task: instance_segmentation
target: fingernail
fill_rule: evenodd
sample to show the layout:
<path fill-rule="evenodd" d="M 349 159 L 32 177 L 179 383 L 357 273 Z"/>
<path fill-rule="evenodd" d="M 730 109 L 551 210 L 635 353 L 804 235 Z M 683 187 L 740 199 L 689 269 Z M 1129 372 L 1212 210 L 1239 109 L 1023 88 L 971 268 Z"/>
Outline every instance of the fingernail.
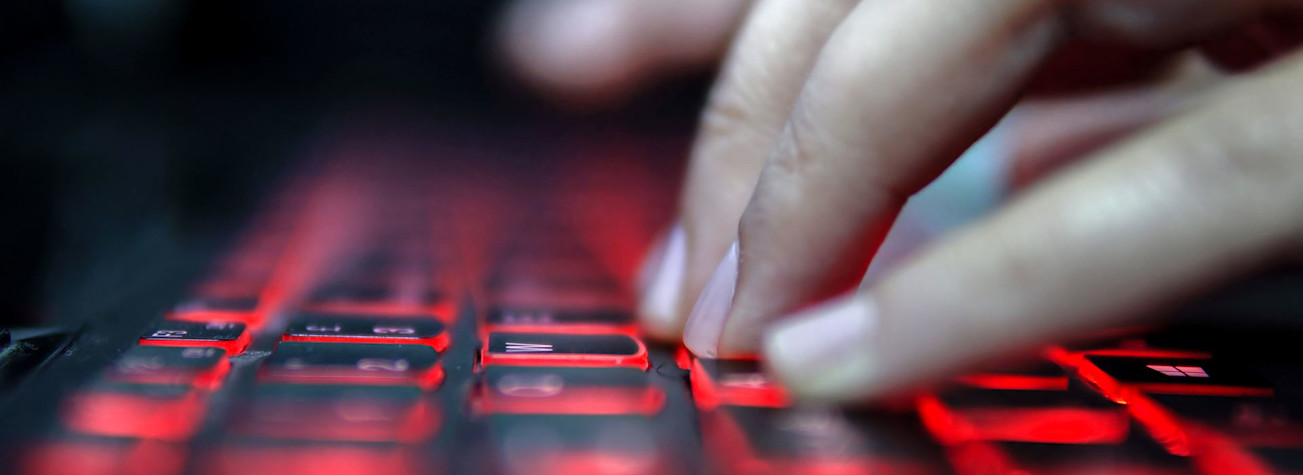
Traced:
<path fill-rule="evenodd" d="M 874 366 L 868 346 L 878 327 L 879 315 L 877 308 L 870 296 L 861 295 L 836 300 L 781 321 L 768 332 L 765 339 L 765 355 L 770 369 L 795 393 L 806 397 L 834 399 L 849 388 L 863 388 L 874 376 Z"/>
<path fill-rule="evenodd" d="M 686 267 L 686 234 L 681 225 L 676 224 L 662 239 L 660 244 L 649 255 L 643 266 L 640 291 L 639 314 L 645 329 L 651 335 L 666 338 L 676 336 L 681 332 L 680 322 L 675 314 L 679 304 L 680 291 Z"/>
<path fill-rule="evenodd" d="M 717 355 L 719 340 L 731 307 L 738 276 L 739 245 L 735 241 L 717 267 L 703 289 L 691 312 L 684 330 L 684 345 L 695 354 L 702 357 L 712 358 Z"/>

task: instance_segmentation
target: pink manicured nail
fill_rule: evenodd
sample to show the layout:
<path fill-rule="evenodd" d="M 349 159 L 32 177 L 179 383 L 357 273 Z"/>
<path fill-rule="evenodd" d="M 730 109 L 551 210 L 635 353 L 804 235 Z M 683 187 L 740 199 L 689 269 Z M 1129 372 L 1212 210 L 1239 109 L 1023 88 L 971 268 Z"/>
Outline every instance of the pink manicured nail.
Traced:
<path fill-rule="evenodd" d="M 785 319 L 775 325 L 766 335 L 765 350 L 768 365 L 781 379 L 795 390 L 808 395 L 822 395 L 826 388 L 847 384 L 848 379 L 875 377 L 874 364 L 868 357 L 875 353 L 867 346 L 877 330 L 880 317 L 876 304 L 869 296 L 859 295 L 830 302 Z"/>
<path fill-rule="evenodd" d="M 648 257 L 644 265 L 639 305 L 639 315 L 645 328 L 650 334 L 664 337 L 677 336 L 682 329 L 679 327 L 680 321 L 675 313 L 679 304 L 681 287 L 686 267 L 686 234 L 681 225 L 675 225 L 664 237 L 661 244 Z"/>
<path fill-rule="evenodd" d="M 690 315 L 684 331 L 684 343 L 695 355 L 713 358 L 718 354 L 718 343 L 730 311 L 738 277 L 739 246 L 735 241 L 726 255 L 721 261 L 708 281 L 698 299 Z"/>

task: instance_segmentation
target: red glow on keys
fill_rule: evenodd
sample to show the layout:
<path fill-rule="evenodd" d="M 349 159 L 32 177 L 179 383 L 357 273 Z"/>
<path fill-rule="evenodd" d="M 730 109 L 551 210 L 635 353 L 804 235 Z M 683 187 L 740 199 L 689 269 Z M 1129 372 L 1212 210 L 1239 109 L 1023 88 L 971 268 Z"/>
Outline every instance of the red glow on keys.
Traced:
<path fill-rule="evenodd" d="M 23 449 L 20 456 L 19 473 L 26 475 L 76 475 L 99 474 L 139 475 L 172 475 L 182 472 L 186 452 L 183 448 L 173 444 L 155 441 L 76 441 L 68 440 L 46 442 Z"/>
<path fill-rule="evenodd" d="M 173 384 L 188 384 L 198 389 L 210 391 L 218 389 L 223 383 L 231 367 L 230 361 L 223 357 L 214 368 L 191 374 L 172 371 L 131 372 L 117 371 L 107 375 L 108 380 L 127 383 L 172 385 Z"/>
<path fill-rule="evenodd" d="M 701 410 L 710 410 L 722 405 L 727 405 L 782 408 L 789 406 L 791 401 L 785 390 L 767 377 L 760 373 L 725 375 L 726 380 L 716 381 L 703 366 L 701 360 L 694 360 L 690 376 L 690 384 L 696 404 Z"/>
<path fill-rule="evenodd" d="M 478 414 L 552 414 L 575 415 L 617 415 L 630 414 L 651 416 L 659 412 L 664 405 L 665 394 L 657 387 L 635 388 L 605 387 L 559 388 L 554 394 L 541 394 L 529 397 L 507 397 L 477 385 L 471 396 L 471 409 Z"/>
<path fill-rule="evenodd" d="M 204 405 L 199 393 L 192 391 L 180 397 L 155 397 L 139 394 L 91 391 L 72 396 L 63 407 L 62 418 L 67 428 L 82 433 L 107 436 L 178 441 L 187 439 L 197 431 L 202 420 Z"/>
<path fill-rule="evenodd" d="M 434 337 L 417 339 L 409 338 L 387 338 L 365 337 L 333 336 L 309 336 L 283 335 L 280 340 L 290 342 L 340 343 L 385 344 L 419 344 L 429 346 L 442 353 L 448 346 L 450 342 L 450 337 L 446 331 Z"/>
<path fill-rule="evenodd" d="M 926 411 L 919 410 L 928 428 L 943 433 L 937 438 L 952 441 L 980 440 L 985 441 L 1074 444 L 1120 444 L 1126 439 L 1129 428 L 1128 414 L 1118 411 L 1077 408 L 980 408 L 955 410 L 935 402 L 930 404 Z"/>
<path fill-rule="evenodd" d="M 676 349 L 674 357 L 675 362 L 678 367 L 683 370 L 691 370 L 693 363 L 693 357 L 690 351 L 685 346 L 680 344 Z"/>
<path fill-rule="evenodd" d="M 250 330 L 259 330 L 265 322 L 265 315 L 258 311 L 246 312 L 221 311 L 213 310 L 206 310 L 204 311 L 176 311 L 166 314 L 165 318 L 171 320 L 202 322 L 236 322 L 245 324 Z"/>
<path fill-rule="evenodd" d="M 337 401 L 315 402 L 296 401 L 283 404 L 271 404 L 255 409 L 258 413 L 238 420 L 234 431 L 243 435 L 266 438 L 317 441 L 418 443 L 426 440 L 436 432 L 441 421 L 439 408 L 422 399 L 410 404 L 395 404 L 384 401 L 361 399 L 349 399 Z"/>
<path fill-rule="evenodd" d="M 429 390 L 439 387 L 447 375 L 441 365 L 436 364 L 427 370 L 392 372 L 362 371 L 352 368 L 320 368 L 285 370 L 264 366 L 259 372 L 259 379 L 268 382 L 277 382 L 311 384 L 373 385 L 378 386 L 414 386 Z"/>
<path fill-rule="evenodd" d="M 1144 426 L 1151 437 L 1173 455 L 1188 456 L 1192 452 L 1190 440 L 1178 419 L 1165 408 L 1156 403 L 1135 388 L 1125 386 L 1086 359 L 1084 354 L 1069 352 L 1061 348 L 1052 348 L 1046 353 L 1050 359 L 1064 367 L 1074 369 L 1080 378 L 1096 389 L 1107 398 L 1119 404 L 1126 405 L 1128 413 Z"/>
<path fill-rule="evenodd" d="M 1238 445 L 1235 440 L 1204 427 L 1191 425 L 1187 427 L 1196 443 L 1195 452 L 1193 459 L 1194 467 L 1201 473 L 1212 475 L 1217 474 L 1237 474 L 1252 475 L 1277 473 L 1255 456 Z"/>
<path fill-rule="evenodd" d="M 1069 382 L 1067 376 L 1037 376 L 1006 374 L 977 373 L 961 376 L 955 379 L 960 383 L 975 388 L 998 390 L 1066 390 Z"/>
<path fill-rule="evenodd" d="M 331 445 L 327 446 L 266 446 L 248 447 L 234 446 L 223 448 L 204 458 L 199 473 L 205 475 L 247 475 L 253 473 L 262 473 L 282 475 L 345 475 L 369 473 L 403 475 L 428 472 L 420 468 L 429 465 L 421 462 L 412 452 L 403 449 Z"/>
<path fill-rule="evenodd" d="M 531 451 L 521 456 L 507 454 L 504 461 L 508 468 L 506 473 L 538 475 L 586 474 L 639 475 L 664 474 L 680 473 L 681 469 L 676 471 L 660 453 L 652 451 L 644 453 L 639 452 L 559 450 L 546 452 L 538 451 Z"/>

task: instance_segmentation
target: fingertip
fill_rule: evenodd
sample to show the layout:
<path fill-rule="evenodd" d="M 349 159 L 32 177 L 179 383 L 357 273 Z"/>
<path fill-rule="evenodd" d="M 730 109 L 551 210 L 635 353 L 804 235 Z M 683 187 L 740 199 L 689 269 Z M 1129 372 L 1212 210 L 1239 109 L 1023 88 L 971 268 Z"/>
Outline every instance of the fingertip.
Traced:
<path fill-rule="evenodd" d="M 732 307 L 733 298 L 737 283 L 739 258 L 739 246 L 735 241 L 706 284 L 691 311 L 684 329 L 684 345 L 698 356 L 713 358 L 719 356 L 719 342 Z"/>
<path fill-rule="evenodd" d="M 640 288 L 638 316 L 646 335 L 654 339 L 665 341 L 675 341 L 683 335 L 683 321 L 679 317 L 678 311 L 682 284 L 686 267 L 686 257 L 687 237 L 681 225 L 676 224 L 661 238 L 659 243 L 648 256 L 643 268 L 643 276 Z"/>
<path fill-rule="evenodd" d="M 878 329 L 879 315 L 877 307 L 871 298 L 861 295 L 836 300 L 785 319 L 772 326 L 763 338 L 763 350 L 768 367 L 792 394 L 800 399 L 820 401 L 842 401 L 868 396 L 879 384 L 881 369 L 875 354 L 873 341 Z"/>
<path fill-rule="evenodd" d="M 608 101 L 624 94 L 633 81 L 639 60 L 627 11 L 632 3 L 600 0 L 532 0 L 514 2 L 505 13 L 499 35 L 501 51 L 508 66 L 523 80 L 556 100 L 577 103 Z"/>

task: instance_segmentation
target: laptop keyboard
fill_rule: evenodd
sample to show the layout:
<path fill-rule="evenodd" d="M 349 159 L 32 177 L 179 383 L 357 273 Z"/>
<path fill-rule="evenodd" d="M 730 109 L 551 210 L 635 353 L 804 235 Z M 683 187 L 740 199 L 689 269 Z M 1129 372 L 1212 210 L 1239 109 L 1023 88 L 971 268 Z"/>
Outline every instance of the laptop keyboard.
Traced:
<path fill-rule="evenodd" d="M 1288 405 L 1282 390 L 1242 362 L 1195 350 L 1152 347 L 1140 339 L 1113 339 L 1086 346 L 1046 349 L 1039 360 L 967 374 L 931 391 L 862 408 L 801 405 L 765 375 L 759 360 L 707 360 L 643 339 L 634 321 L 628 285 L 564 208 L 535 203 L 493 237 L 459 232 L 455 212 L 422 200 L 385 199 L 381 211 L 358 222 L 331 222 L 313 203 L 344 206 L 337 197 L 351 197 L 327 176 L 285 191 L 181 302 L 160 318 L 96 378 L 62 401 L 57 428 L 32 439 L 15 457 L 19 473 L 243 474 L 262 473 L 493 473 L 538 475 L 558 473 L 848 473 L 1303 473 L 1303 433 L 1298 404 Z M 471 255 L 485 256 L 481 265 L 468 262 Z"/>

